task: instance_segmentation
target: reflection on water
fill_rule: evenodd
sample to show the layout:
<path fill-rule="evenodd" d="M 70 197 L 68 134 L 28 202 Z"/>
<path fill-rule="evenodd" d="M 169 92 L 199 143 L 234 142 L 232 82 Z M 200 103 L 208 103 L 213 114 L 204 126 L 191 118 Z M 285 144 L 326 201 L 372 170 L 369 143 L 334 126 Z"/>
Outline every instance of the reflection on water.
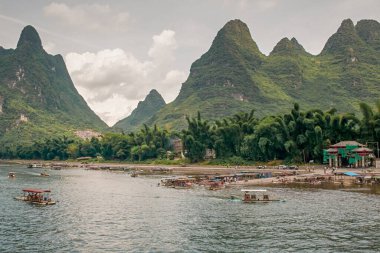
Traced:
<path fill-rule="evenodd" d="M 277 196 L 287 201 L 267 204 L 245 204 L 227 199 L 231 195 L 240 195 L 240 189 L 227 189 L 220 191 L 209 191 L 200 187 L 190 190 L 179 190 L 157 187 L 160 177 L 141 177 L 133 178 L 126 174 L 73 169 L 57 171 L 49 171 L 50 177 L 39 177 L 41 170 L 10 166 L 0 166 L 0 252 L 170 252 L 177 251 L 264 252 L 378 252 L 380 248 L 380 240 L 378 236 L 380 229 L 380 196 L 361 193 L 323 189 L 313 189 L 280 187 L 271 189 Z M 47 188 L 52 190 L 52 197 L 59 201 L 56 206 L 38 207 L 12 199 L 21 193 L 21 189 L 26 187 Z M 16 171 L 16 179 L 7 179 L 8 171 Z"/>

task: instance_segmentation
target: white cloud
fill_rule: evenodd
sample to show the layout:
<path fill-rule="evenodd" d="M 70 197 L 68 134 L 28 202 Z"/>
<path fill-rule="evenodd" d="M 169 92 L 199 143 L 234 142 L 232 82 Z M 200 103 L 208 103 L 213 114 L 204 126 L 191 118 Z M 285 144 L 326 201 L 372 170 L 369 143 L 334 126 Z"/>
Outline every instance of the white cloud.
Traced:
<path fill-rule="evenodd" d="M 121 94 L 128 99 L 136 99 L 142 96 L 139 92 L 139 86 L 146 81 L 146 77 L 153 65 L 149 62 L 141 62 L 132 55 L 127 53 L 121 49 L 108 49 L 93 53 L 86 52 L 82 54 L 74 53 L 69 53 L 66 57 L 66 62 L 72 77 L 77 85 L 89 91 L 86 95 L 88 100 L 91 102 L 98 101 L 104 101 L 111 97 L 114 94 Z"/>
<path fill-rule="evenodd" d="M 148 54 L 155 61 L 159 64 L 169 64 L 173 62 L 175 58 L 173 53 L 176 48 L 177 50 L 177 43 L 175 39 L 175 32 L 170 30 L 164 30 L 158 35 L 153 36 L 153 46 L 149 49 Z"/>
<path fill-rule="evenodd" d="M 150 90 L 154 88 L 160 92 L 167 102 L 174 99 L 178 93 L 181 85 L 186 79 L 186 73 L 174 68 L 175 61 L 174 52 L 178 47 L 175 37 L 175 32 L 170 30 L 164 30 L 158 35 L 153 36 L 153 43 L 148 52 L 149 59 L 145 61 L 138 60 L 134 55 L 119 48 L 102 50 L 94 53 L 88 52 L 82 54 L 74 53 L 70 53 L 66 55 L 66 63 L 70 74 L 78 90 L 97 114 L 110 125 L 129 114 L 136 106 L 139 100 L 143 100 Z"/>
<path fill-rule="evenodd" d="M 160 82 L 160 87 L 165 87 L 166 95 L 163 97 L 165 97 L 167 101 L 171 101 L 175 99 L 175 98 L 178 94 L 178 89 L 181 85 L 186 79 L 187 78 L 187 74 L 185 72 L 177 70 L 171 70 L 165 74 L 165 79 Z"/>
<path fill-rule="evenodd" d="M 129 16 L 128 12 L 119 12 L 112 9 L 109 5 L 97 4 L 82 4 L 70 6 L 64 3 L 57 3 L 53 2 L 43 8 L 45 16 L 52 18 L 64 25 L 68 25 L 90 30 L 98 30 L 102 31 L 113 30 L 125 30 L 128 24 L 129 20 Z"/>
<path fill-rule="evenodd" d="M 124 118 L 129 115 L 138 104 L 138 100 L 130 100 L 118 95 L 116 95 L 102 102 L 96 102 L 91 103 L 91 108 L 106 122 L 111 126 L 115 124 L 119 120 Z"/>

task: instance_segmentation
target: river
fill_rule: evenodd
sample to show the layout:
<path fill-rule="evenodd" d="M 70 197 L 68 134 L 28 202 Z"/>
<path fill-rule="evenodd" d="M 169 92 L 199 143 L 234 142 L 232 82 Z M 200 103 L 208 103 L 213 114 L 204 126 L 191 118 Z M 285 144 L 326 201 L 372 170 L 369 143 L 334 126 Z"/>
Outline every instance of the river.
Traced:
<path fill-rule="evenodd" d="M 156 186 L 161 177 L 148 176 L 132 178 L 127 174 L 77 169 L 49 170 L 50 177 L 38 176 L 44 169 L 29 169 L 22 166 L 0 165 L 0 252 L 244 252 L 380 252 L 380 195 L 335 190 L 292 188 L 266 188 L 278 197 L 287 201 L 267 204 L 247 204 L 227 199 L 231 195 L 241 194 L 239 188 L 234 188 L 217 191 L 209 191 L 201 187 L 188 190 L 179 190 Z M 59 201 L 56 205 L 40 207 L 13 199 L 21 193 L 22 188 L 38 188 L 51 189 L 53 198 Z M 16 178 L 8 179 L 8 171 L 16 171 Z"/>

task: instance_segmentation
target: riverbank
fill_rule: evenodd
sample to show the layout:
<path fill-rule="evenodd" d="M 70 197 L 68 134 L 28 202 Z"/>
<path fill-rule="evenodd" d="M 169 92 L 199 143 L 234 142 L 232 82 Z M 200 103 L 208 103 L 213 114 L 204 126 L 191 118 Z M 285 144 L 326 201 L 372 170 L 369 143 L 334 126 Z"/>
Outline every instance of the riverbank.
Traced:
<path fill-rule="evenodd" d="M 323 165 L 302 165 L 298 167 L 298 170 L 279 170 L 277 166 L 232 166 L 210 165 L 189 164 L 183 165 L 163 165 L 141 164 L 118 162 L 96 162 L 62 161 L 29 160 L 0 160 L 0 164 L 20 164 L 26 166 L 30 164 L 38 164 L 46 168 L 54 167 L 75 168 L 99 169 L 122 170 L 141 170 L 148 173 L 154 169 L 161 168 L 170 170 L 172 174 L 179 175 L 204 175 L 227 174 L 237 173 L 242 171 L 249 172 L 271 172 L 286 171 L 290 172 L 297 171 L 298 173 L 317 172 L 323 171 Z"/>
<path fill-rule="evenodd" d="M 0 160 L 0 164 L 18 164 L 25 165 L 36 164 L 40 165 L 44 168 L 58 169 L 65 168 L 78 168 L 94 170 L 101 170 L 137 173 L 143 175 L 180 176 L 206 177 L 210 178 L 223 176 L 230 177 L 233 175 L 240 175 L 235 182 L 230 182 L 229 186 L 268 185 L 266 186 L 275 185 L 296 184 L 311 185 L 317 187 L 323 183 L 330 183 L 349 187 L 357 183 L 357 178 L 348 176 L 343 176 L 345 172 L 353 171 L 361 176 L 362 179 L 375 176 L 380 174 L 380 169 L 370 168 L 363 169 L 341 168 L 334 171 L 322 165 L 307 165 L 299 166 L 297 170 L 280 169 L 276 166 L 232 166 L 193 165 L 195 164 L 178 166 L 166 165 L 156 165 L 106 162 L 100 163 L 96 163 L 72 161 L 67 161 L 63 162 L 59 161 L 23 160 Z M 255 175 L 259 176 L 257 179 Z"/>
<path fill-rule="evenodd" d="M 314 165 L 309 164 L 307 165 L 300 165 L 297 170 L 292 170 L 286 169 L 282 170 L 278 169 L 278 166 L 229 166 L 207 165 L 190 164 L 182 165 L 163 165 L 141 164 L 118 162 L 117 163 L 111 162 L 95 162 L 63 161 L 28 160 L 0 160 L 0 164 L 18 164 L 26 166 L 30 164 L 39 164 L 43 167 L 47 168 L 51 167 L 78 168 L 100 169 L 123 170 L 139 169 L 148 172 L 155 168 L 163 168 L 170 169 L 173 174 L 184 175 L 197 175 L 201 174 L 206 175 L 235 173 L 243 171 L 250 172 L 276 172 L 280 171 L 293 172 L 297 172 L 297 174 L 325 174 L 331 172 L 331 169 L 325 170 L 327 166 L 318 164 Z M 380 173 L 380 170 L 373 167 L 362 169 L 340 168 L 336 171 L 342 172 L 355 171 L 362 172 L 371 171 Z"/>

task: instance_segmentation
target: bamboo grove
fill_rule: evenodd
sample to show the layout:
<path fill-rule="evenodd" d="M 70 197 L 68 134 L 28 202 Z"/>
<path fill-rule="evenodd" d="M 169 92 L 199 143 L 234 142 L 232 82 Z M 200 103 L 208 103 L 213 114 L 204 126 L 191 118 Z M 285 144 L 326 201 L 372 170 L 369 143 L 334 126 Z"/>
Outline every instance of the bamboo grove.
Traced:
<path fill-rule="evenodd" d="M 317 109 L 306 111 L 302 111 L 297 103 L 288 114 L 273 116 L 268 116 L 260 119 L 256 117 L 254 110 L 248 113 L 242 112 L 215 122 L 202 119 L 200 113 L 194 118 L 187 117 L 188 128 L 179 132 L 169 132 L 156 126 L 151 128 L 145 125 L 140 131 L 128 134 L 106 133 L 100 139 L 82 140 L 71 139 L 64 136 L 35 142 L 32 146 L 25 147 L 19 146 L 13 150 L 9 149 L 3 150 L 0 154 L 2 158 L 41 159 L 49 160 L 56 159 L 60 160 L 73 159 L 84 156 L 95 157 L 100 157 L 105 160 L 140 161 L 174 158 L 172 156 L 168 157 L 173 148 L 171 140 L 175 138 L 181 138 L 183 144 L 184 154 L 190 162 L 199 162 L 203 160 L 207 149 L 214 150 L 218 161 L 236 160 L 242 162 L 249 162 L 279 160 L 302 163 L 312 160 L 320 163 L 322 159 L 322 149 L 327 147 L 331 144 L 344 140 L 357 140 L 363 143 L 380 142 L 380 101 L 378 101 L 374 108 L 364 103 L 360 103 L 361 119 L 350 113 L 339 113 L 334 109 L 323 111 Z"/>

